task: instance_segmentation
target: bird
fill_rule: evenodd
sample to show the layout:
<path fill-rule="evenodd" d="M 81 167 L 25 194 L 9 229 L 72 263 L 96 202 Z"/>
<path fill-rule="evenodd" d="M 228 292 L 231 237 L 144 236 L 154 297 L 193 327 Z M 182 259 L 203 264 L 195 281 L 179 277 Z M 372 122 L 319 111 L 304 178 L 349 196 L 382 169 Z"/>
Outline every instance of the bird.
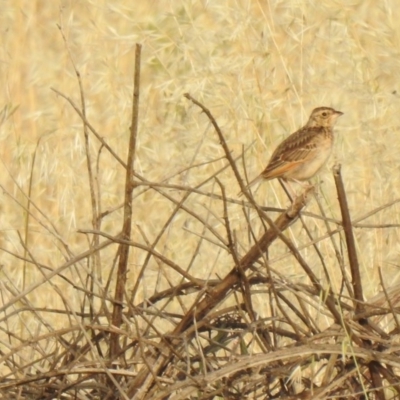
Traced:
<path fill-rule="evenodd" d="M 324 165 L 328 159 L 332 151 L 334 139 L 334 135 L 333 128 L 337 120 L 343 113 L 332 108 L 328 107 L 318 107 L 313 110 L 306 125 L 290 135 L 280 143 L 273 153 L 265 169 L 257 177 L 250 181 L 246 187 L 247 189 L 259 181 L 280 178 L 290 187 L 290 182 L 295 182 L 301 184 L 315 175 Z"/>

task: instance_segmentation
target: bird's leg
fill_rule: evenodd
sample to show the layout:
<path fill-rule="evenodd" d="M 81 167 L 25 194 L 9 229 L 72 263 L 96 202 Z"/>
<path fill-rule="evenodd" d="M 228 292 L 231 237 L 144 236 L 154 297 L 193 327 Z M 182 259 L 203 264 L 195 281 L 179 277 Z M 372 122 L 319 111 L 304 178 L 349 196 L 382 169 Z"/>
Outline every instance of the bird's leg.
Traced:
<path fill-rule="evenodd" d="M 296 197 L 296 193 L 288 180 L 284 179 L 280 179 L 281 184 L 286 192 L 291 201 L 292 203 Z"/>
<path fill-rule="evenodd" d="M 314 186 L 315 185 L 313 185 L 308 181 L 300 181 L 295 179 L 291 179 L 295 182 L 300 185 L 303 189 L 307 190 Z"/>

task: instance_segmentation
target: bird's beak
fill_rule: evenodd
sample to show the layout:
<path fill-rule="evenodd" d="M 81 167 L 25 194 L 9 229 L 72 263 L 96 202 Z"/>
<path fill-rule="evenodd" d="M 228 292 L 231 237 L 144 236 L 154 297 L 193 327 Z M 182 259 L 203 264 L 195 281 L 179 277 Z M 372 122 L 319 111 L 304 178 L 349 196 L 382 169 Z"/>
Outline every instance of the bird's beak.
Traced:
<path fill-rule="evenodd" d="M 335 109 L 335 111 L 332 115 L 330 119 L 331 122 L 333 122 L 337 120 L 337 118 L 339 118 L 342 114 L 343 116 L 343 112 L 337 111 Z"/>

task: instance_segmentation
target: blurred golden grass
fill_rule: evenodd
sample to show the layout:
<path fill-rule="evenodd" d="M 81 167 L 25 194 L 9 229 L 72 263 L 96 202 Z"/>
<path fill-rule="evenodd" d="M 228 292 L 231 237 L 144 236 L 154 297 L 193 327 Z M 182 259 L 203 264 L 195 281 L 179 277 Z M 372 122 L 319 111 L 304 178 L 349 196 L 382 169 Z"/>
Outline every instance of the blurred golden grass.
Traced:
<path fill-rule="evenodd" d="M 77 229 L 91 229 L 91 213 L 82 123 L 68 103 L 49 89 L 55 88 L 79 103 L 78 83 L 57 25 L 61 26 L 74 61 L 82 77 L 89 121 L 122 159 L 126 160 L 131 108 L 134 43 L 143 43 L 140 116 L 136 170 L 149 181 L 195 186 L 224 165 L 223 159 L 177 174 L 189 166 L 205 163 L 224 156 L 215 134 L 206 117 L 182 96 L 188 91 L 211 110 L 223 131 L 234 156 L 239 156 L 244 146 L 256 142 L 244 155 L 249 179 L 262 169 L 276 144 L 304 123 L 311 109 L 320 105 L 332 106 L 346 113 L 338 122 L 335 154 L 330 163 L 341 162 L 351 212 L 354 219 L 379 206 L 398 198 L 400 105 L 399 68 L 400 9 L 395 0 L 380 3 L 369 0 L 305 2 L 269 1 L 166 1 L 53 2 L 18 0 L 4 2 L 1 18 L 2 35 L 0 81 L 3 92 L 3 122 L 1 126 L 0 171 L 2 189 L 1 216 L 2 223 L 1 248 L 23 256 L 24 252 L 18 232 L 25 237 L 29 183 L 32 174 L 31 200 L 43 214 L 31 206 L 27 244 L 37 262 L 54 270 L 72 255 L 85 251 L 89 242 Z M 367 298 L 380 291 L 378 272 L 380 267 L 388 286 L 398 282 L 399 229 L 356 229 L 356 238 Z M 211 238 L 202 225 L 183 213 L 178 213 L 158 244 L 156 249 L 182 266 L 189 265 L 201 234 Z M 133 240 L 142 242 L 139 225 L 152 243 L 174 207 L 162 196 L 148 191 L 134 199 Z M 99 181 L 102 211 L 121 206 L 125 172 L 103 148 L 100 156 Z M 222 276 L 231 268 L 231 258 L 206 241 L 190 272 L 199 278 Z M 2 279 L 13 281 L 17 292 L 42 279 L 38 269 L 2 252 Z M 222 207 L 218 201 L 190 197 L 186 205 L 201 215 L 223 236 Z M 151 261 L 141 288 L 144 297 L 167 288 L 167 281 L 175 275 Z M 62 308 L 64 299 L 48 283 L 28 295 L 36 307 Z M 328 167 L 321 175 L 320 200 L 334 218 L 339 218 L 332 177 Z M 277 182 L 263 183 L 256 195 L 257 202 L 283 208 L 287 203 Z M 284 258 L 285 247 L 277 246 L 270 250 L 270 259 L 279 258 L 274 265 L 283 274 L 303 274 Z M 395 205 L 369 218 L 370 224 L 400 224 L 399 206 Z M 241 208 L 233 205 L 229 211 L 237 233 L 238 246 L 248 247 Z M 114 235 L 121 231 L 121 208 L 104 218 L 101 230 Z M 134 283 L 145 253 L 132 248 L 129 278 Z M 229 197 L 235 198 L 239 188 L 230 171 L 220 176 Z M 307 243 L 300 226 L 294 226 L 289 235 L 298 246 Z M 317 256 L 307 248 L 301 253 L 322 277 Z M 323 222 L 309 218 L 307 223 L 317 236 L 326 231 Z M 91 268 L 83 264 L 72 268 L 67 275 L 84 283 L 82 268 Z M 73 304 L 80 305 L 80 294 L 66 284 L 67 297 Z M 102 254 L 102 265 L 112 265 L 115 247 Z M 91 150 L 95 166 L 99 143 L 91 137 Z M 320 246 L 328 257 L 333 251 L 331 242 L 322 242 Z M 307 211 L 319 213 L 315 200 Z M 71 254 L 55 239 L 57 235 L 67 245 Z M 340 278 L 330 283 L 340 291 Z M 212 181 L 205 190 L 218 190 Z M 64 287 L 64 282 L 55 277 L 56 286 Z M 52 320 L 55 327 L 64 320 Z M 101 271 L 103 280 L 110 271 Z M 213 267 L 218 259 L 218 271 Z"/>

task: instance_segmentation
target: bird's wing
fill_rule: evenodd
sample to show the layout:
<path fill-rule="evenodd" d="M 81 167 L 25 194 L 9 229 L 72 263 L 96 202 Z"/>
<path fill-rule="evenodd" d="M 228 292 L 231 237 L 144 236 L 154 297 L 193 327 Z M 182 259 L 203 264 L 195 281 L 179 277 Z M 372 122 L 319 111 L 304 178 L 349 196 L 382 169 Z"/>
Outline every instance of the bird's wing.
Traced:
<path fill-rule="evenodd" d="M 282 142 L 277 148 L 272 155 L 268 165 L 261 175 L 265 179 L 271 179 L 282 176 L 285 172 L 289 171 L 294 167 L 305 162 L 313 156 L 317 150 L 318 138 L 319 134 L 324 133 L 324 128 L 320 127 L 304 127 L 291 135 Z"/>

